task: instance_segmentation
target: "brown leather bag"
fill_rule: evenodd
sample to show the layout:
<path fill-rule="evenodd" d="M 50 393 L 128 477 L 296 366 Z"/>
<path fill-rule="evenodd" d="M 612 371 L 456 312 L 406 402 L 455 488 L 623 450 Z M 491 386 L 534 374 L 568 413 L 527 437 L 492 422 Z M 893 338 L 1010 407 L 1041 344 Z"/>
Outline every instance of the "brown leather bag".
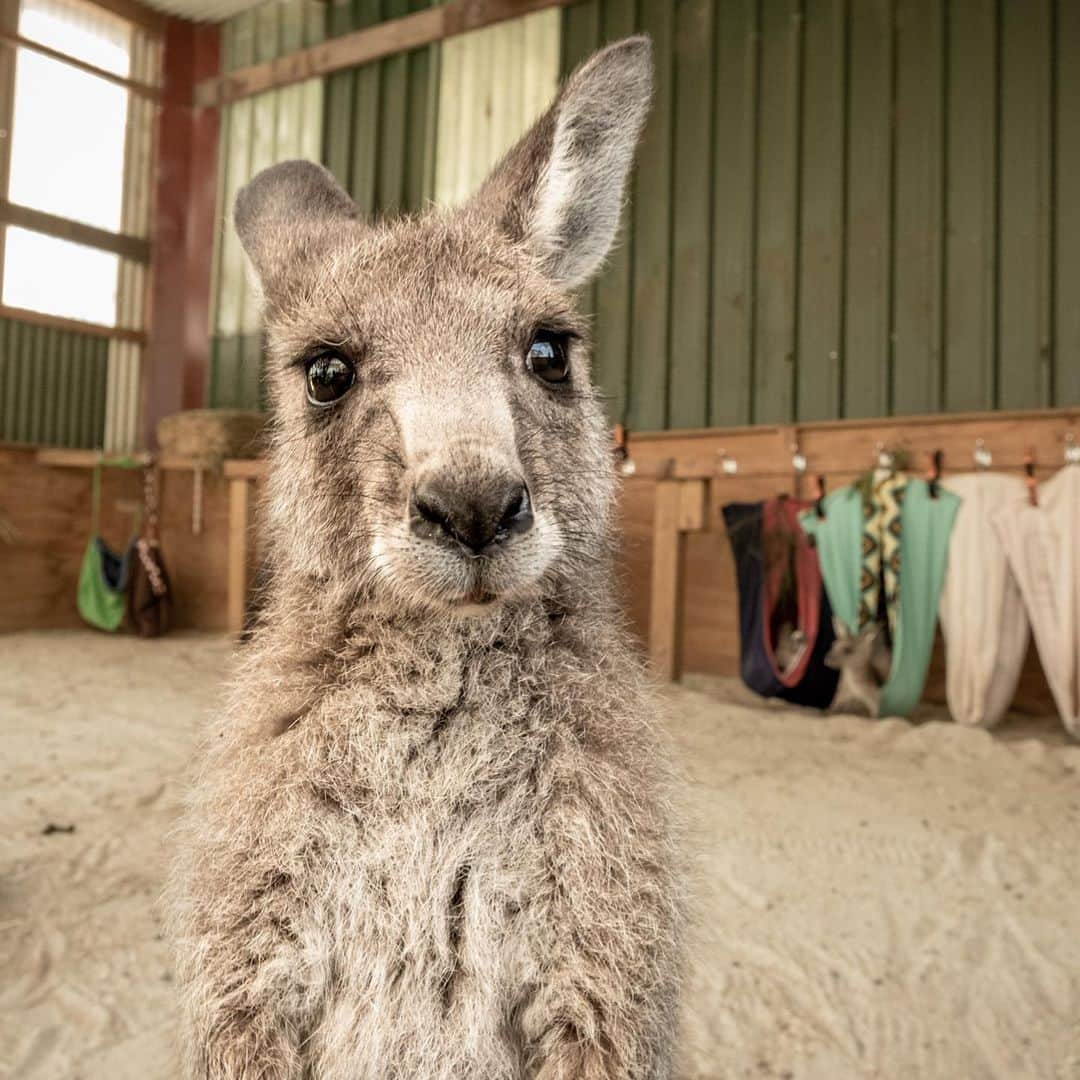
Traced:
<path fill-rule="evenodd" d="M 129 627 L 141 637 L 148 638 L 163 635 L 170 627 L 172 602 L 168 576 L 165 568 L 157 535 L 158 515 L 156 470 L 151 466 L 144 471 L 144 532 L 136 543 L 127 597 L 127 619 Z"/>

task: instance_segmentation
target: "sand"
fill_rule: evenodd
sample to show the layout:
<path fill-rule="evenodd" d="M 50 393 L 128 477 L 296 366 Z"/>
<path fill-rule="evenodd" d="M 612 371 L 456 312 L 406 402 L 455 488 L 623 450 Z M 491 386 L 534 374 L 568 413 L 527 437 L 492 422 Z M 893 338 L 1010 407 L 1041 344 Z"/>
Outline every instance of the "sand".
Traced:
<path fill-rule="evenodd" d="M 898 1078 L 1080 1078 L 1080 747 L 1067 745 L 1054 724 L 1013 721 L 996 736 L 924 717 L 923 724 L 831 717 L 763 706 L 724 680 L 694 680 L 668 693 L 669 725 L 683 765 L 694 918 L 683 1077 Z M 178 637 L 148 643 L 87 633 L 17 634 L 0 640 L 0 1076 L 31 1080 L 164 1080 L 177 1076 L 170 963 L 155 910 L 173 818 L 200 714 L 214 706 L 231 650 L 220 638 Z M 75 830 L 43 833 L 50 824 Z"/>

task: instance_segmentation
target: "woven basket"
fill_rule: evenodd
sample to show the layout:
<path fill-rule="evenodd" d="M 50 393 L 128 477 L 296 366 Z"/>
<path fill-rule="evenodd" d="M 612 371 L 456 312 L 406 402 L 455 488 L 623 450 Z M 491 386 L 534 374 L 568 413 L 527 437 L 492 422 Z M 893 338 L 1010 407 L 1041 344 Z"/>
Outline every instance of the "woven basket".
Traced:
<path fill-rule="evenodd" d="M 196 409 L 173 414 L 160 420 L 156 430 L 159 445 L 163 453 L 192 459 L 208 468 L 218 468 L 225 459 L 258 457 L 263 449 L 263 434 L 266 422 L 265 414 L 257 411 L 226 409 Z"/>

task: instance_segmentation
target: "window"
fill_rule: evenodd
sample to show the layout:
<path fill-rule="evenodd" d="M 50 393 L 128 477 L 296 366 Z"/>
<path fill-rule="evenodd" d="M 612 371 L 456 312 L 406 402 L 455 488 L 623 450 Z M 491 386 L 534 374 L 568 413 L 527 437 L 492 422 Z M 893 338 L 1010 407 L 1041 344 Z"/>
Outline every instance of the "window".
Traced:
<path fill-rule="evenodd" d="M 153 51 L 140 46 L 139 32 L 128 22 L 80 0 L 21 0 L 17 29 L 21 43 L 16 52 L 8 109 L 7 189 L 2 207 L 3 234 L 0 302 L 4 306 L 108 327 L 141 330 L 141 306 L 120 295 L 128 283 L 143 280 L 124 266 L 133 259 L 145 262 L 146 213 L 150 154 L 135 152 L 149 147 L 153 108 Z M 117 315 L 140 312 L 136 326 Z M 77 64 L 56 57 L 53 52 L 73 59 Z"/>

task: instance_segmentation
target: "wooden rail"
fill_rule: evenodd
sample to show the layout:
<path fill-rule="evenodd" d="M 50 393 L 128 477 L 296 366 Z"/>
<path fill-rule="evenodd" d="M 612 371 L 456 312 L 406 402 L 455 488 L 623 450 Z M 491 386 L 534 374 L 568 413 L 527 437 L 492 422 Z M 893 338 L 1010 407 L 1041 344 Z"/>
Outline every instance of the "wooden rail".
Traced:
<path fill-rule="evenodd" d="M 276 58 L 204 80 L 195 86 L 194 103 L 197 107 L 219 107 L 250 96 L 422 47 L 460 34 L 548 8 L 565 6 L 573 0 L 449 0 L 441 5 L 348 33 Z"/>

